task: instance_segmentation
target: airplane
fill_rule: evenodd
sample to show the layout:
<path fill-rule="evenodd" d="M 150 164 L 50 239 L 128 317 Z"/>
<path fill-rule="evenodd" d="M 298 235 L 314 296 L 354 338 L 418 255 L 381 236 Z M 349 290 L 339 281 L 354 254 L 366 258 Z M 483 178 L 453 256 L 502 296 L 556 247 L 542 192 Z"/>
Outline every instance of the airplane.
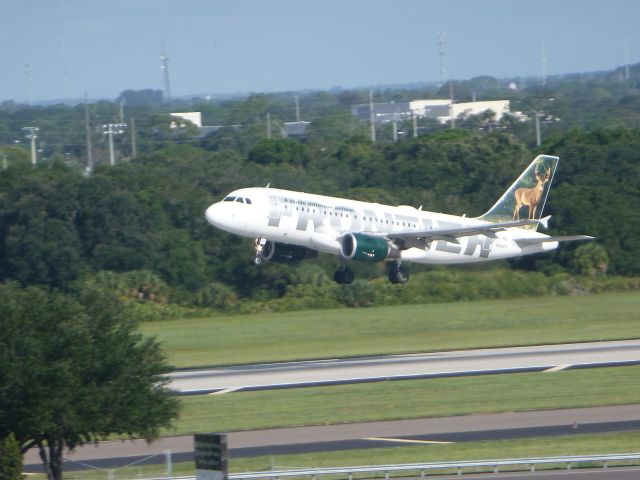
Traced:
<path fill-rule="evenodd" d="M 410 206 L 393 206 L 267 187 L 243 188 L 232 192 L 206 209 L 205 216 L 208 222 L 219 229 L 245 237 L 254 238 L 256 252 L 252 263 L 259 265 L 266 261 L 292 262 L 315 257 L 319 251 L 340 256 L 342 266 L 333 274 L 337 284 L 351 284 L 355 274 L 347 266 L 347 261 L 366 262 L 390 262 L 389 279 L 394 284 L 406 284 L 410 276 L 402 262 L 430 264 L 449 264 L 478 262 L 510 258 L 554 250 L 562 242 L 594 239 L 588 235 L 550 236 L 536 231 L 539 225 L 547 229 L 550 216 L 541 217 L 559 157 L 539 154 L 509 188 L 485 214 L 475 218 L 431 212 Z"/>

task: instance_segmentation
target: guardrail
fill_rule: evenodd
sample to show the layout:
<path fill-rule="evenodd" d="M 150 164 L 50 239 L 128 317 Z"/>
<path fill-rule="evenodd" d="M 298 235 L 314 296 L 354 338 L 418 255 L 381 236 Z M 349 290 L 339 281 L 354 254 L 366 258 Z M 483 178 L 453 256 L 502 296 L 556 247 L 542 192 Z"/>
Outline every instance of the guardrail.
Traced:
<path fill-rule="evenodd" d="M 438 470 L 456 470 L 458 475 L 462 475 L 464 469 L 479 468 L 492 468 L 494 473 L 498 473 L 501 467 L 523 467 L 533 472 L 538 465 L 553 464 L 564 464 L 568 470 L 582 463 L 602 463 L 602 468 L 607 469 L 611 461 L 627 461 L 640 460 L 640 453 L 620 454 L 580 456 L 547 457 L 469 461 L 386 465 L 378 465 L 300 469 L 238 473 L 228 474 L 228 480 L 237 480 L 274 479 L 288 477 L 312 477 L 314 480 L 323 475 L 345 475 L 351 480 L 354 474 L 367 473 L 373 473 L 384 474 L 386 480 L 391 472 L 412 471 L 419 472 L 421 478 L 427 477 L 427 472 L 432 472 Z"/>

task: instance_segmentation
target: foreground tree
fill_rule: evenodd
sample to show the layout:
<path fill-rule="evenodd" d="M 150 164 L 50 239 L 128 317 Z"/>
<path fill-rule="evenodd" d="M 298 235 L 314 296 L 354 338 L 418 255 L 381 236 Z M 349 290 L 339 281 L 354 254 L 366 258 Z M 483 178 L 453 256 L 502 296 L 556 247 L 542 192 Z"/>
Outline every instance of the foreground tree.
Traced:
<path fill-rule="evenodd" d="M 172 397 L 162 374 L 166 369 L 165 360 L 156 342 L 137 333 L 137 323 L 129 311 L 112 296 L 89 288 L 79 301 L 58 293 L 36 288 L 21 289 L 17 284 L 0 285 L 0 376 L 0 442 L 13 433 L 20 444 L 22 453 L 37 447 L 49 480 L 61 480 L 63 451 L 87 443 L 95 442 L 112 434 L 146 438 L 148 442 L 158 436 L 160 428 L 168 427 L 177 414 L 177 400 Z"/>
<path fill-rule="evenodd" d="M 20 446 L 13 433 L 12 433 L 0 442 L 0 480 L 20 480 L 23 478 L 22 469 L 22 454 L 20 450 Z"/>

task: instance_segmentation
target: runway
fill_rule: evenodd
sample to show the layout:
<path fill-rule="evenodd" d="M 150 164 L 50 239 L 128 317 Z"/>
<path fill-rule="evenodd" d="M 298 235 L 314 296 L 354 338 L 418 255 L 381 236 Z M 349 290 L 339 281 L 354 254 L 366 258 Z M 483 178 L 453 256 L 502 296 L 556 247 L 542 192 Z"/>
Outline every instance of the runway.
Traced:
<path fill-rule="evenodd" d="M 526 412 L 516 412 L 407 420 L 273 429 L 228 433 L 230 458 L 370 448 L 383 448 L 396 446 L 427 445 L 434 443 L 491 440 L 628 431 L 640 431 L 640 404 L 627 406 L 599 407 Z M 192 461 L 193 437 L 189 436 L 164 437 L 149 446 L 142 440 L 115 442 L 100 442 L 97 446 L 89 445 L 79 448 L 74 453 L 65 453 L 65 470 L 78 470 L 90 465 L 95 468 L 117 468 L 154 454 L 160 454 L 150 459 L 148 463 L 162 463 L 164 459 L 163 451 L 171 449 L 173 462 Z M 25 457 L 25 472 L 42 471 L 36 451 L 30 450 Z"/>
<path fill-rule="evenodd" d="M 171 388 L 183 395 L 190 395 L 273 389 L 306 387 L 392 380 L 399 380 L 541 371 L 640 364 L 640 340 L 616 341 L 455 351 L 421 354 L 395 355 L 251 365 L 177 371 L 170 374 Z"/>

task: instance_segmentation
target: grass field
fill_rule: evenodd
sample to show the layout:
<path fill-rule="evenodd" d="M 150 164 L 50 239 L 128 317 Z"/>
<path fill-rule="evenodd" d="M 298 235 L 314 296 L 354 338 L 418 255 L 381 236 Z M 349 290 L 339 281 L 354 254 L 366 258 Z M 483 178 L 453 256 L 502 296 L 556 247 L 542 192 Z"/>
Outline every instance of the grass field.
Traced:
<path fill-rule="evenodd" d="M 392 447 L 381 449 L 353 450 L 277 456 L 274 460 L 278 469 L 297 467 L 321 467 L 355 465 L 384 464 L 492 459 L 501 458 L 519 458 L 543 456 L 600 454 L 609 453 L 628 453 L 640 451 L 640 432 L 589 435 L 579 435 L 551 437 L 491 441 L 469 442 L 453 444 L 443 444 L 421 445 L 406 447 Z M 272 459 L 269 457 L 233 458 L 230 463 L 232 471 L 257 471 L 269 468 Z"/>
<path fill-rule="evenodd" d="M 493 375 L 486 376 L 386 382 L 299 389 L 232 393 L 226 395 L 181 397 L 183 409 L 174 429 L 163 434 L 180 434 L 213 431 L 233 431 L 303 425 L 311 425 L 460 415 L 471 414 L 640 403 L 640 366 L 630 366 L 568 371 Z"/>
<path fill-rule="evenodd" d="M 636 338 L 640 338 L 640 292 L 563 297 L 541 297 L 524 299 L 351 309 L 344 309 L 244 315 L 225 315 L 146 323 L 141 326 L 142 333 L 156 336 L 162 343 L 171 364 L 178 367 L 233 364 L 390 353 L 421 352 L 458 349 Z"/>
<path fill-rule="evenodd" d="M 277 456 L 273 457 L 231 458 L 229 468 L 231 472 L 238 472 L 268 470 L 273 466 L 277 469 L 284 469 L 296 467 L 321 467 L 376 464 L 386 464 L 511 458 L 564 455 L 578 455 L 616 453 L 627 453 L 640 451 L 640 431 L 608 434 L 578 435 L 553 437 L 460 443 L 456 444 L 420 445 L 375 449 L 339 451 Z M 105 480 L 109 478 L 136 478 L 136 476 L 153 474 L 160 475 L 164 473 L 164 465 L 122 468 L 113 472 L 114 476 L 110 477 L 108 471 L 99 471 L 65 472 L 64 478 L 70 480 Z M 194 466 L 192 462 L 174 463 L 173 468 L 173 475 L 194 475 Z"/>

